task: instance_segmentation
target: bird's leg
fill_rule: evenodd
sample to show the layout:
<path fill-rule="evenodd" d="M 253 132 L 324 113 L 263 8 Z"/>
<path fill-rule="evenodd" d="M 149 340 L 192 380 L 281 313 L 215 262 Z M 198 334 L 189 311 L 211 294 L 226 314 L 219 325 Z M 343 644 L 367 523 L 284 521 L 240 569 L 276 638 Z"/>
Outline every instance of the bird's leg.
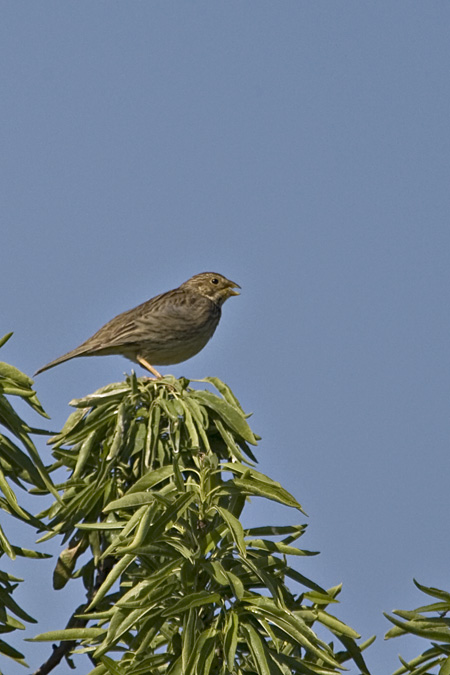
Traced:
<path fill-rule="evenodd" d="M 150 372 L 155 375 L 157 379 L 162 379 L 162 375 L 145 359 L 142 357 L 138 356 L 136 360 L 143 367 Z"/>

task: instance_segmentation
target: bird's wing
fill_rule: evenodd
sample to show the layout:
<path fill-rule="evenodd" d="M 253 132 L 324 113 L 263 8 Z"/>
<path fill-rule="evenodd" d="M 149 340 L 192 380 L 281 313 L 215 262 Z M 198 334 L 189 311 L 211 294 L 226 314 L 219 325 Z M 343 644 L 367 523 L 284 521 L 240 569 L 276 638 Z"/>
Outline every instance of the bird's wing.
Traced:
<path fill-rule="evenodd" d="M 197 313 L 208 306 L 211 301 L 201 295 L 193 293 L 188 293 L 183 289 L 178 288 L 155 297 L 130 310 L 117 316 L 106 324 L 94 335 L 77 349 L 87 352 L 136 344 L 143 339 L 160 341 L 172 330 L 176 330 L 176 326 L 181 326 L 184 330 Z M 175 323 L 170 326 L 171 320 Z"/>

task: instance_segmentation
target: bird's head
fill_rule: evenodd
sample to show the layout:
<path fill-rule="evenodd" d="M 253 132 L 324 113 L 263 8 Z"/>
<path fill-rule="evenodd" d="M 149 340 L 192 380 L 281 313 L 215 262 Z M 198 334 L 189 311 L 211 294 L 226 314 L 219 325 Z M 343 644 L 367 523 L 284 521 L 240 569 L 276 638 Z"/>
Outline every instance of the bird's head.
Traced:
<path fill-rule="evenodd" d="M 181 285 L 181 288 L 188 288 L 197 292 L 220 306 L 231 296 L 239 295 L 239 291 L 233 290 L 241 287 L 220 274 L 210 272 L 206 272 L 195 275 Z"/>

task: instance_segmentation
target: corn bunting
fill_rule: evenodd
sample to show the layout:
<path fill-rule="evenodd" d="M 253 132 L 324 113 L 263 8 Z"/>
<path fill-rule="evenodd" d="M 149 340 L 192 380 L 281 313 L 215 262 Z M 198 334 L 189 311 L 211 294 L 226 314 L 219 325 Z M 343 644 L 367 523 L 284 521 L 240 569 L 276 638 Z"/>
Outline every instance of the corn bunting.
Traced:
<path fill-rule="evenodd" d="M 179 363 L 196 355 L 207 343 L 213 335 L 221 316 L 221 307 L 228 298 L 240 294 L 234 289 L 241 287 L 218 273 L 205 272 L 194 276 L 175 289 L 157 296 L 130 310 L 116 316 L 77 348 L 52 361 L 38 370 L 35 375 L 73 358 L 84 356 L 113 355 L 121 355 L 139 364 L 159 378 L 162 377 L 153 365 L 169 365 Z"/>

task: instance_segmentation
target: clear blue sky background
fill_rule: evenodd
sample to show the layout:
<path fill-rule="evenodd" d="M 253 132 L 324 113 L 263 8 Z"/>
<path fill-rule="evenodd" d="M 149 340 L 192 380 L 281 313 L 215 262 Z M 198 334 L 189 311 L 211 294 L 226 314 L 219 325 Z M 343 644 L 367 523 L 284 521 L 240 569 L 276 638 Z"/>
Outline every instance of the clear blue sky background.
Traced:
<path fill-rule="evenodd" d="M 166 371 L 189 377 L 219 376 L 232 386 L 262 437 L 258 453 L 261 470 L 281 481 L 298 498 L 310 516 L 308 532 L 300 543 L 322 555 L 299 563 L 300 569 L 325 586 L 345 584 L 337 614 L 365 636 L 379 636 L 366 658 L 374 673 L 389 674 L 398 667 L 397 652 L 411 658 L 427 646 L 414 639 L 382 641 L 390 626 L 381 613 L 424 603 L 411 578 L 450 590 L 448 512 L 450 364 L 449 360 L 450 132 L 450 4 L 445 2 L 392 1 L 176 2 L 2 2 L 0 28 L 1 304 L 1 333 L 16 332 L 0 356 L 28 373 L 83 341 L 110 318 L 202 271 L 217 271 L 242 284 L 242 295 L 227 302 L 216 336 L 198 357 Z M 120 357 L 75 360 L 36 378 L 37 392 L 57 429 L 69 414 L 68 401 L 121 378 L 133 366 Z M 54 560 L 26 582 L 17 597 L 41 622 L 37 631 L 58 628 L 80 596 L 51 595 L 49 577 Z M 255 499 L 248 516 L 254 523 L 276 518 L 274 512 Z M 24 645 L 31 667 L 36 668 L 50 648 Z M 16 543 L 33 543 L 12 524 L 6 531 Z M 5 671 L 14 675 L 25 670 L 6 663 Z M 77 672 L 83 675 L 90 667 L 81 659 Z M 298 520 L 283 512 L 276 521 Z"/>

